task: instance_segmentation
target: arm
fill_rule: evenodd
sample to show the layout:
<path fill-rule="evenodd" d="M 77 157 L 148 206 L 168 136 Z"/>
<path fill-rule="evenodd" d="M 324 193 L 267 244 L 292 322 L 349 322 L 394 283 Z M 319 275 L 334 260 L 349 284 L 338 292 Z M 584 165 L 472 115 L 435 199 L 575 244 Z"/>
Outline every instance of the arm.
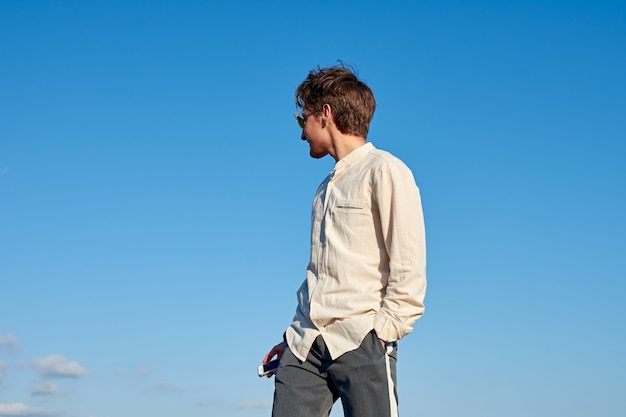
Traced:
<path fill-rule="evenodd" d="M 381 232 L 389 262 L 389 273 L 381 308 L 375 319 L 374 328 L 381 340 L 392 341 L 398 340 L 412 331 L 412 324 L 421 317 L 424 311 L 424 299 L 426 287 L 426 254 L 424 224 L 419 190 L 409 169 L 400 162 L 383 165 L 375 178 L 373 188 L 373 196 L 377 203 L 381 222 Z"/>

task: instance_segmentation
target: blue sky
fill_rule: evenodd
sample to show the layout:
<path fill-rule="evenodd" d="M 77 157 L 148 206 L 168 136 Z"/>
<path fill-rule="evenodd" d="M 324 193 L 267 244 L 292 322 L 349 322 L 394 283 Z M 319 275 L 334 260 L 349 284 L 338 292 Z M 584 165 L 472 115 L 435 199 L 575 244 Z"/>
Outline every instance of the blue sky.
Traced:
<path fill-rule="evenodd" d="M 404 160 L 413 171 L 422 193 L 427 228 L 429 288 L 425 315 L 399 347 L 399 409 L 403 416 L 446 417 L 593 416 L 614 417 L 626 415 L 626 131 L 626 9 L 624 2 L 542 1 L 291 2 L 111 1 L 4 1 L 0 1 L 0 415 L 86 417 L 184 416 L 269 417 L 273 382 L 255 376 L 256 366 L 290 323 L 308 259 L 310 205 L 315 188 L 332 168 L 332 159 L 312 160 L 292 116 L 294 90 L 311 68 L 346 62 L 371 86 L 379 102 L 368 139 Z"/>

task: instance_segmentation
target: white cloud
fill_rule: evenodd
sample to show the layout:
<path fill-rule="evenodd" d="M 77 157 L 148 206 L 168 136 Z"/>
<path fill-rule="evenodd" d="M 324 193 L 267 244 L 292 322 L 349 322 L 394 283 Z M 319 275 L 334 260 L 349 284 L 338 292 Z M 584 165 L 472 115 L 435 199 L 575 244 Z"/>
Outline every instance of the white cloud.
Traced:
<path fill-rule="evenodd" d="M 41 396 L 53 396 L 59 393 L 58 387 L 54 384 L 49 382 L 44 382 L 34 386 L 31 391 L 32 395 Z"/>
<path fill-rule="evenodd" d="M 40 375 L 47 377 L 80 377 L 85 376 L 89 373 L 77 362 L 72 362 L 63 356 L 61 355 L 51 355 L 44 358 L 38 359 L 31 361 L 31 364 Z"/>
<path fill-rule="evenodd" d="M 45 417 L 59 414 L 53 411 L 31 407 L 21 403 L 0 403 L 0 417 L 11 417 L 15 416 L 24 417 Z"/>
<path fill-rule="evenodd" d="M 0 335 L 0 349 L 8 353 L 13 353 L 17 352 L 18 348 L 19 340 L 16 336 L 11 333 L 7 333 L 6 335 Z"/>

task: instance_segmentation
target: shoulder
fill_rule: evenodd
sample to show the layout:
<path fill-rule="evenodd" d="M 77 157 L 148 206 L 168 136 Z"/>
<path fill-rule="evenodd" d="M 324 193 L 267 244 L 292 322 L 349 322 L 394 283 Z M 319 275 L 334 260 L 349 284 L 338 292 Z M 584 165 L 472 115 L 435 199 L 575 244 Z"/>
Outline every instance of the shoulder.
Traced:
<path fill-rule="evenodd" d="M 379 174 L 386 173 L 403 173 L 412 175 L 410 168 L 399 158 L 387 151 L 376 148 L 373 148 L 368 155 L 371 168 Z"/>
<path fill-rule="evenodd" d="M 371 151 L 370 152 L 370 156 L 373 158 L 382 162 L 395 163 L 400 162 L 398 163 L 402 163 L 402 162 L 399 158 L 387 151 L 373 147 Z"/>

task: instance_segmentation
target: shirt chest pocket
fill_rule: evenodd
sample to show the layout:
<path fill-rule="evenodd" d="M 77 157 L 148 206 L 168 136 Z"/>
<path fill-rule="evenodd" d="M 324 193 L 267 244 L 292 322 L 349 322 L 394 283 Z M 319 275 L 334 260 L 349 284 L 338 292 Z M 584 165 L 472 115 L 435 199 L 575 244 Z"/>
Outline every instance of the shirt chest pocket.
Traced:
<path fill-rule="evenodd" d="M 344 231 L 344 233 L 351 234 L 360 234 L 365 230 L 372 227 L 372 219 L 371 206 L 369 201 L 361 200 L 338 200 L 331 206 L 330 211 L 331 220 L 334 227 Z"/>

